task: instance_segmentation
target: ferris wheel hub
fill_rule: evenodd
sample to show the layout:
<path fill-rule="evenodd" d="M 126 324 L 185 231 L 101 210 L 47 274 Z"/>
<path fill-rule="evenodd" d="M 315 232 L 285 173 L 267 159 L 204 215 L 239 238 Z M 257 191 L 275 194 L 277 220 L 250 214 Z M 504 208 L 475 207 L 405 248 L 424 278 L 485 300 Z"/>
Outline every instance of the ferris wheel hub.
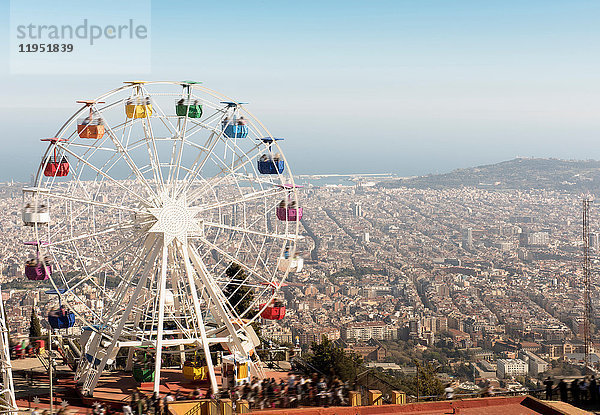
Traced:
<path fill-rule="evenodd" d="M 186 244 L 188 236 L 198 236 L 203 234 L 203 230 L 202 221 L 194 217 L 200 209 L 196 207 L 188 207 L 185 195 L 177 199 L 172 198 L 166 194 L 161 195 L 161 207 L 149 209 L 150 214 L 156 218 L 156 221 L 148 231 L 151 233 L 163 233 L 164 237 L 164 243 L 168 244 L 176 239 L 183 244 Z"/>

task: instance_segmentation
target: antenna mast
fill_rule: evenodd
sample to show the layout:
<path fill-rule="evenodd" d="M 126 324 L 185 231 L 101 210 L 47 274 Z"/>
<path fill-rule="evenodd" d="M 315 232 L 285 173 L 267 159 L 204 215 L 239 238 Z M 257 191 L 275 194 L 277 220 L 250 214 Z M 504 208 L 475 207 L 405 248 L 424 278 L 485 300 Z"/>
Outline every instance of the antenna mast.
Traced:
<path fill-rule="evenodd" d="M 584 290 L 584 331 L 583 335 L 584 339 L 584 354 L 585 352 L 584 363 L 586 368 L 590 367 L 591 337 L 590 331 L 591 313 L 591 295 L 590 291 L 591 283 L 591 266 L 590 255 L 589 232 L 589 212 L 591 201 L 587 196 L 583 200 L 583 231 L 582 235 L 583 239 L 583 256 Z"/>

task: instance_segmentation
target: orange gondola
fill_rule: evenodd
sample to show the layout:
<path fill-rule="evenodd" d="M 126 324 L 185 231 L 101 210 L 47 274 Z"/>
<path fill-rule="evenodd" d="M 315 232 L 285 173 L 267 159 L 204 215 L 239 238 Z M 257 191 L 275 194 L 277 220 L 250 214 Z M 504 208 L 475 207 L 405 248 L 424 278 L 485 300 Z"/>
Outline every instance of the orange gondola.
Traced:
<path fill-rule="evenodd" d="M 77 125 L 77 130 L 79 137 L 91 139 L 101 139 L 105 133 L 105 127 L 104 122 L 100 115 L 94 113 L 93 104 L 105 103 L 101 101 L 77 101 L 77 103 L 81 103 L 89 108 L 89 115 L 84 118 L 79 119 Z"/>

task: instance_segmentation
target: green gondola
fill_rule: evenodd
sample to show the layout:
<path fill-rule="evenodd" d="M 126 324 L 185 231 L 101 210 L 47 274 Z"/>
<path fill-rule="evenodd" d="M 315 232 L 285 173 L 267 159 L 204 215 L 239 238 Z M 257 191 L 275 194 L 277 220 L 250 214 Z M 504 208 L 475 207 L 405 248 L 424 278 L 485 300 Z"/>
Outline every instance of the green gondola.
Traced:
<path fill-rule="evenodd" d="M 186 102 L 183 100 L 179 100 L 176 105 L 176 115 L 182 117 L 186 116 L 190 118 L 201 118 L 203 112 L 202 105 L 198 104 L 197 101 L 190 102 Z"/>

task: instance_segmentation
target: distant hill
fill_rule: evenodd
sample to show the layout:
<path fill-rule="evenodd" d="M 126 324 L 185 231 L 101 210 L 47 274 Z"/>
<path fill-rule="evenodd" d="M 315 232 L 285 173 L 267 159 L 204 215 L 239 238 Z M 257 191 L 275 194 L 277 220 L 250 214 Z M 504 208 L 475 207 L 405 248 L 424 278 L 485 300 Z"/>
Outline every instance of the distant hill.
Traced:
<path fill-rule="evenodd" d="M 455 188 L 464 186 L 493 189 L 517 189 L 521 190 L 534 189 L 561 190 L 565 191 L 580 192 L 588 191 L 593 193 L 600 192 L 600 161 L 592 160 L 587 161 L 534 158 L 518 158 L 494 164 L 455 170 L 449 173 L 423 176 L 380 182 L 381 186 L 390 188 L 399 187 L 422 188 Z"/>

